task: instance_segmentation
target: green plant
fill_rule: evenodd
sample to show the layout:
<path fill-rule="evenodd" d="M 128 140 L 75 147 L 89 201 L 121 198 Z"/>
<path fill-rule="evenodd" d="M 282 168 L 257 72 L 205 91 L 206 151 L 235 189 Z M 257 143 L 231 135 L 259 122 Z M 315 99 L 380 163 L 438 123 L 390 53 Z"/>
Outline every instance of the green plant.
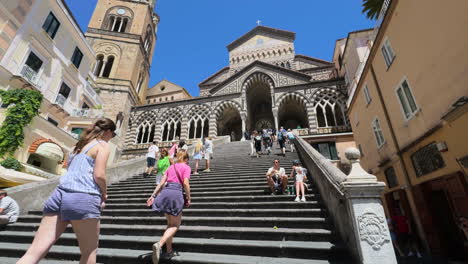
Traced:
<path fill-rule="evenodd" d="M 5 119 L 0 129 L 0 157 L 4 157 L 6 153 L 12 155 L 23 143 L 24 139 L 24 135 L 23 131 L 26 126 L 30 124 L 32 120 L 39 112 L 43 96 L 40 92 L 31 90 L 19 89 L 12 90 L 0 90 L 0 96 L 4 105 L 8 105 Z"/>
<path fill-rule="evenodd" d="M 12 157 L 7 157 L 7 158 L 0 162 L 0 165 L 8 169 L 12 169 L 18 171 L 20 171 L 23 167 L 21 163 L 19 161 Z"/>
<path fill-rule="evenodd" d="M 377 18 L 378 18 L 380 12 L 384 2 L 384 0 L 363 0 L 363 8 L 362 13 L 365 13 L 367 18 L 373 20 Z"/>

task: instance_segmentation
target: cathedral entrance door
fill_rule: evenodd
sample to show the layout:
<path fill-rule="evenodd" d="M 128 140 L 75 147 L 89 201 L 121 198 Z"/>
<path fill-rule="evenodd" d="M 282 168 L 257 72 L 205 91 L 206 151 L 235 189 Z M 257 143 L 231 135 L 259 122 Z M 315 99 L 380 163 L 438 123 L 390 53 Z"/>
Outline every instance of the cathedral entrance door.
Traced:
<path fill-rule="evenodd" d="M 272 110 L 272 101 L 271 90 L 273 87 L 273 82 L 269 76 L 265 74 L 258 72 L 249 77 L 246 82 L 247 84 L 245 93 L 246 97 L 248 118 L 247 121 L 247 129 L 250 131 L 255 130 L 259 131 L 265 128 L 274 128 L 275 124 Z"/>

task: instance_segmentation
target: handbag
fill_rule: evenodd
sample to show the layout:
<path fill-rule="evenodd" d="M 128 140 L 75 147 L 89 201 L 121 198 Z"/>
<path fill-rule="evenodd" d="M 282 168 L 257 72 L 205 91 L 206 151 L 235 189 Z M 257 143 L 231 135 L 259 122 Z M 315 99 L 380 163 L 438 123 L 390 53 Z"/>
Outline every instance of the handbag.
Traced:
<path fill-rule="evenodd" d="M 176 166 L 174 163 L 174 169 L 178 178 L 181 183 L 182 187 L 182 191 L 184 200 L 184 205 L 186 208 L 188 204 L 188 200 L 187 200 L 185 192 L 183 186 L 183 180 L 180 175 L 177 169 L 176 170 Z"/>

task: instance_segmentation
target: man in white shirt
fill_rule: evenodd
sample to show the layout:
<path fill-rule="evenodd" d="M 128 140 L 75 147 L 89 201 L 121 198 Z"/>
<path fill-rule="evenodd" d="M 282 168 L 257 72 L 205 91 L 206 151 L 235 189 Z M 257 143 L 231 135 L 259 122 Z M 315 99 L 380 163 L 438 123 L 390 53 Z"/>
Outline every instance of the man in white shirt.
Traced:
<path fill-rule="evenodd" d="M 288 177 L 285 172 L 285 169 L 280 167 L 280 163 L 279 160 L 274 160 L 274 164 L 273 167 L 269 168 L 268 172 L 266 174 L 267 182 L 269 186 L 272 193 L 270 194 L 275 195 L 276 193 L 276 189 L 280 189 L 284 194 L 285 192 L 287 187 L 288 181 Z"/>
<path fill-rule="evenodd" d="M 0 190 L 0 226 L 5 225 L 16 222 L 18 218 L 20 209 L 18 205 L 15 200 L 14 201 L 11 197 L 7 196 L 7 192 L 4 190 Z"/>
<path fill-rule="evenodd" d="M 205 156 L 204 156 L 206 163 L 206 170 L 205 168 L 204 172 L 210 172 L 210 159 L 212 158 L 213 150 L 213 146 L 212 139 L 213 138 L 209 137 L 205 140 L 204 146 Z"/>
<path fill-rule="evenodd" d="M 147 166 L 145 171 L 144 176 L 145 177 L 149 176 L 152 172 L 156 163 L 157 153 L 158 155 L 159 149 L 156 141 L 153 141 L 152 145 L 148 148 L 148 152 L 146 156 L 147 160 Z"/>

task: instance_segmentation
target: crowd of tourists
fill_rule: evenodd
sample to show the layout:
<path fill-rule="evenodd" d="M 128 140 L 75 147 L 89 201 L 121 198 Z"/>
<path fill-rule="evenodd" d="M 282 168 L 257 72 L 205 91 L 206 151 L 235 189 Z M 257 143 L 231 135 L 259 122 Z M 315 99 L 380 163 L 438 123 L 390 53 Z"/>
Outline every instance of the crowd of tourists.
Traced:
<path fill-rule="evenodd" d="M 281 153 L 284 157 L 286 153 L 286 145 L 289 144 L 291 152 L 294 152 L 294 145 L 289 142 L 295 138 L 294 133 L 289 129 L 287 130 L 282 127 L 278 130 L 274 129 L 263 129 L 258 131 L 256 130 L 252 131 L 252 133 L 245 131 L 244 134 L 245 139 L 250 141 L 251 149 L 250 155 L 259 158 L 261 154 L 271 155 L 272 149 L 275 142 L 278 144 L 281 150 Z"/>
<path fill-rule="evenodd" d="M 96 263 L 96 258 L 99 239 L 101 211 L 105 208 L 107 197 L 106 167 L 110 152 L 108 143 L 115 135 L 116 124 L 108 118 L 98 119 L 89 129 L 85 130 L 69 156 L 67 173 L 60 178 L 60 183 L 46 201 L 44 206 L 42 219 L 31 246 L 17 263 L 22 264 L 38 263 L 43 258 L 69 225 L 71 224 L 76 235 L 81 253 L 80 263 Z M 173 238 L 181 226 L 183 208 L 191 205 L 190 177 L 192 172 L 188 163 L 189 159 L 188 146 L 184 140 L 174 141 L 169 148 L 159 148 L 157 142 L 153 142 L 149 147 L 146 156 L 146 167 L 143 177 L 156 174 L 156 187 L 145 204 L 155 212 L 164 214 L 167 221 L 167 227 L 161 238 L 153 246 L 152 261 L 157 264 L 161 258 L 169 259 L 178 254 L 172 248 Z M 299 165 L 299 161 L 293 161 L 292 173 L 288 176 L 280 165 L 280 161 L 276 159 L 266 174 L 267 182 L 273 195 L 280 193 L 286 194 L 288 183 L 288 178 L 295 178 L 295 184 L 296 202 L 305 202 L 305 183 L 307 171 Z M 260 132 L 253 131 L 251 139 L 255 144 L 258 155 L 263 145 L 265 153 L 270 154 L 274 142 L 278 142 L 283 154 L 285 154 L 285 144 L 294 138 L 293 134 L 282 128 L 278 131 L 266 129 Z M 210 137 L 194 141 L 192 155 L 195 162 L 194 174 L 198 174 L 200 160 L 204 159 L 206 163 L 205 173 L 210 171 L 210 161 L 213 156 L 213 143 Z M 16 222 L 19 214 L 19 208 L 16 202 L 8 196 L 6 191 L 0 190 L 0 225 Z M 260 134 L 260 149 L 257 142 Z M 295 191 L 291 190 L 290 195 Z M 166 249 L 164 253 L 162 247 Z"/>

